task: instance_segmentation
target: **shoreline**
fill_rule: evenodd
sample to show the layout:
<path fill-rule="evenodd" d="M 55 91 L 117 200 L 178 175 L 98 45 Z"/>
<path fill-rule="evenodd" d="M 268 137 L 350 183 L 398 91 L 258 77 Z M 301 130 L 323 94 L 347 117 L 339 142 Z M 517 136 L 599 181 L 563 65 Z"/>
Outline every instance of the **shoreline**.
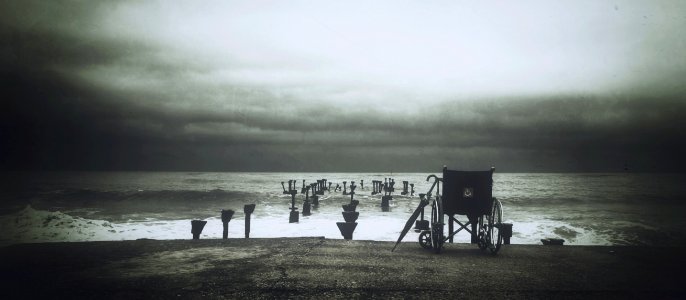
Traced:
<path fill-rule="evenodd" d="M 686 260 L 683 255 L 685 247 L 611 246 L 582 246 L 504 245 L 498 255 L 493 256 L 470 244 L 446 244 L 443 253 L 437 255 L 423 249 L 416 243 L 403 243 L 392 253 L 394 242 L 326 239 L 322 237 L 276 238 L 176 240 L 150 240 L 17 244 L 0 248 L 3 290 L 18 298 L 45 296 L 88 298 L 168 298 L 172 297 L 193 298 L 203 296 L 213 298 L 339 298 L 400 297 L 421 298 L 440 297 L 481 298 L 485 297 L 524 298 L 678 298 L 686 296 L 686 276 L 682 275 Z"/>

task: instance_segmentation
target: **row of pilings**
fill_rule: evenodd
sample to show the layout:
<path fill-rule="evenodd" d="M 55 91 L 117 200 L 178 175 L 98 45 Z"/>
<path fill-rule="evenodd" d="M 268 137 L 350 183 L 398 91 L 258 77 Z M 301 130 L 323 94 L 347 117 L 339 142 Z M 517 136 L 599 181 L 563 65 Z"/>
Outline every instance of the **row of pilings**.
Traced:
<path fill-rule="evenodd" d="M 354 196 L 358 187 L 355 181 L 341 181 L 342 185 L 337 183 L 333 187 L 333 183 L 325 179 L 319 179 L 309 184 L 303 179 L 299 192 L 305 196 L 302 208 L 302 216 L 310 216 L 312 207 L 316 208 L 319 204 L 319 196 L 324 195 L 324 191 L 331 193 L 340 191 L 343 195 L 350 196 L 350 203 L 343 205 L 343 215 L 345 222 L 337 222 L 337 226 L 345 239 L 352 239 L 352 235 L 357 225 L 359 214 L 356 210 L 359 201 L 354 199 Z M 386 177 L 384 181 L 373 180 L 373 188 L 372 195 L 383 193 L 384 194 L 381 200 L 381 207 L 383 212 L 390 211 L 390 206 L 395 190 L 395 179 Z M 281 182 L 283 194 L 291 195 L 289 219 L 289 223 L 298 223 L 300 214 L 296 205 L 295 197 L 298 193 L 297 187 L 299 180 L 288 180 L 288 190 L 286 187 L 286 181 Z M 400 195 L 407 196 L 414 196 L 414 184 L 410 184 L 408 181 L 403 181 L 403 190 Z M 364 180 L 360 180 L 359 188 L 364 190 Z"/>
<path fill-rule="evenodd" d="M 303 216 L 309 216 L 313 207 L 316 208 L 319 204 L 319 196 L 324 195 L 324 191 L 333 192 L 341 191 L 343 195 L 350 195 L 350 203 L 343 205 L 343 215 L 345 222 L 336 222 L 342 234 L 345 239 L 352 239 L 352 235 L 357 225 L 356 221 L 359 216 L 359 212 L 355 211 L 360 201 L 354 200 L 355 190 L 358 188 L 354 181 L 350 181 L 350 186 L 347 181 L 342 181 L 343 185 L 338 184 L 332 189 L 333 184 L 326 179 L 319 179 L 309 184 L 303 179 L 300 193 L 305 195 L 302 207 L 302 212 Z M 376 180 L 372 181 L 373 188 L 372 195 L 384 193 L 381 199 L 381 205 L 382 211 L 389 211 L 395 188 L 395 180 L 392 178 L 385 178 L 384 181 Z M 286 189 L 285 182 L 281 182 L 283 193 L 291 196 L 289 219 L 289 223 L 295 223 L 299 222 L 299 212 L 295 202 L 295 197 L 298 193 L 298 180 L 288 180 L 288 189 Z M 228 226 L 230 221 L 235 213 L 233 210 L 221 210 L 221 217 L 223 228 L 222 239 L 228 239 Z M 255 204 L 244 205 L 245 221 L 245 238 L 249 238 L 251 214 L 255 211 Z M 193 239 L 198 239 L 207 222 L 202 220 L 192 220 L 191 222 Z M 414 196 L 414 184 L 409 184 L 408 181 L 403 181 L 403 190 L 400 195 L 407 195 Z M 364 189 L 364 180 L 360 180 L 360 189 Z"/>

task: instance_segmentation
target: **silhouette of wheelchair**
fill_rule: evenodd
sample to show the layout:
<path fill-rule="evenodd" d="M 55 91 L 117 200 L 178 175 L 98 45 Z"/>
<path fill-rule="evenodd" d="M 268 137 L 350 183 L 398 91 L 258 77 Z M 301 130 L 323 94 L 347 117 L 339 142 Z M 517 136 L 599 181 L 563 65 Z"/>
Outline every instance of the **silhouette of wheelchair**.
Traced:
<path fill-rule="evenodd" d="M 421 200 L 419 205 L 406 224 L 396 245 L 400 242 L 417 218 L 421 215 L 421 220 L 416 222 L 415 230 L 419 232 L 419 243 L 423 248 L 431 250 L 436 253 L 440 253 L 445 242 L 452 243 L 455 235 L 463 230 L 471 234 L 471 243 L 477 244 L 480 249 L 484 250 L 488 249 L 494 255 L 500 250 L 503 240 L 501 232 L 502 216 L 502 205 L 500 201 L 492 196 L 492 176 L 494 168 L 488 171 L 463 171 L 449 170 L 444 167 L 442 179 L 434 175 L 427 176 L 427 181 L 434 179 L 433 184 L 428 193 L 419 195 Z M 431 205 L 431 211 L 430 220 L 424 220 L 424 211 L 427 205 Z M 448 236 L 443 235 L 446 216 L 448 223 Z M 467 221 L 460 221 L 457 216 L 462 215 L 467 216 Z M 436 197 L 431 195 L 435 187 Z M 444 193 L 440 194 L 441 185 Z M 455 224 L 459 226 L 455 229 Z"/>

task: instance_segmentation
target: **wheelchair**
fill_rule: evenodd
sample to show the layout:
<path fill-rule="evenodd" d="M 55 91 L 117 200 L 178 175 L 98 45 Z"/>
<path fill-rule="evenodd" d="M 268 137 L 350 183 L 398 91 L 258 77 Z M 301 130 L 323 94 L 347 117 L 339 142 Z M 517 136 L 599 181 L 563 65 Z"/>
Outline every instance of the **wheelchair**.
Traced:
<path fill-rule="evenodd" d="M 392 251 L 394 250 L 413 225 L 415 223 L 415 231 L 419 232 L 419 244 L 424 248 L 439 254 L 443 249 L 444 243 L 448 242 L 452 243 L 455 235 L 463 230 L 471 234 L 471 244 L 477 244 L 480 249 L 487 250 L 493 254 L 497 254 L 502 245 L 503 237 L 501 233 L 502 221 L 502 203 L 492 195 L 493 182 L 492 177 L 495 167 L 488 171 L 465 171 L 449 170 L 444 166 L 442 179 L 434 175 L 429 175 L 426 181 L 435 180 L 426 194 L 419 194 L 420 198 L 419 205 L 406 224 Z M 430 205 L 431 211 L 430 220 L 424 220 L 425 208 Z M 444 235 L 447 216 L 448 224 L 448 235 Z M 466 216 L 467 220 L 459 220 L 460 215 Z M 435 198 L 432 193 L 435 188 L 436 194 Z M 442 186 L 443 194 L 439 193 Z M 416 220 L 421 214 L 421 220 Z M 459 226 L 455 230 L 455 225 Z"/>

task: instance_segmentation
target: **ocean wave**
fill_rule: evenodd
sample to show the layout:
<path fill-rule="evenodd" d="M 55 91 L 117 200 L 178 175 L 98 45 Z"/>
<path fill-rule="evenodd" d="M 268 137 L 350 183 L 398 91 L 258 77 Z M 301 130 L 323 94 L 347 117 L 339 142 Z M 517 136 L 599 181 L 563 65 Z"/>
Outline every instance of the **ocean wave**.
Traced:
<path fill-rule="evenodd" d="M 233 198 L 242 198 L 255 194 L 242 191 L 228 191 L 220 189 L 202 190 L 140 190 L 118 191 L 108 191 L 88 189 L 66 189 L 64 190 L 56 190 L 40 195 L 45 198 L 66 199 L 74 201 L 120 201 L 133 199 L 135 200 L 142 199 L 171 201 L 180 200 L 193 200 L 197 201 Z"/>
<path fill-rule="evenodd" d="M 3 229 L 0 233 L 0 244 L 8 244 L 28 242 L 80 241 L 97 240 L 112 240 L 117 233 L 116 225 L 110 222 L 103 220 L 93 220 L 76 217 L 58 211 L 54 212 L 33 209 L 30 205 L 15 214 L 0 217 L 0 223 Z"/>

